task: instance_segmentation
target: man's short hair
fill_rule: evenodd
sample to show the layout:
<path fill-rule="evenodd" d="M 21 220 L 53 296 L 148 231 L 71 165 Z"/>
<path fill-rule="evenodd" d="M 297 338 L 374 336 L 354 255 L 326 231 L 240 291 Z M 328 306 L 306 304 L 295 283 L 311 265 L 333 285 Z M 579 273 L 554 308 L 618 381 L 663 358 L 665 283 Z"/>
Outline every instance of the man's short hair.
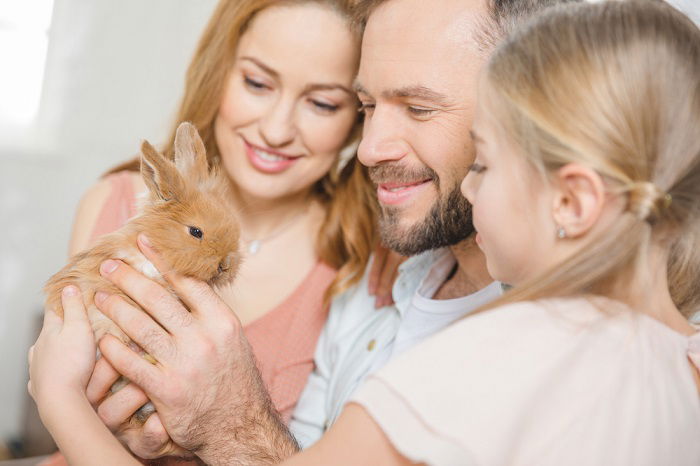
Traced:
<path fill-rule="evenodd" d="M 483 28 L 475 36 L 481 50 L 490 51 L 508 34 L 515 28 L 537 13 L 551 6 L 566 3 L 577 3 L 583 0 L 485 0 L 490 14 L 484 20 Z M 356 25 L 362 29 L 366 24 L 369 17 L 377 7 L 392 0 L 359 0 L 356 5 L 354 19 Z"/>

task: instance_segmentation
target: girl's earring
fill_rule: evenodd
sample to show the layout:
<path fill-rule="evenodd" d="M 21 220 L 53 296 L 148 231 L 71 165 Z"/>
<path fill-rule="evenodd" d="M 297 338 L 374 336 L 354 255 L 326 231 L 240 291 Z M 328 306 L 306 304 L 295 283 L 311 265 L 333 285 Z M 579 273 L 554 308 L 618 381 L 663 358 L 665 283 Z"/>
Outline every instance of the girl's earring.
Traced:
<path fill-rule="evenodd" d="M 557 238 L 560 239 L 564 239 L 568 236 L 567 235 L 565 228 L 561 226 L 558 226 L 556 232 Z"/>

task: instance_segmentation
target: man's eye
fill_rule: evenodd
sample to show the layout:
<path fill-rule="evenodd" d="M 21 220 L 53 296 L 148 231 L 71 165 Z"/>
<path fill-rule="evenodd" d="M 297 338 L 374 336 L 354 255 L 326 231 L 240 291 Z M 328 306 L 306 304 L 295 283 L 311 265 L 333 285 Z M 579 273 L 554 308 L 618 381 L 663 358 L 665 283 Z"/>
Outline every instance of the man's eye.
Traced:
<path fill-rule="evenodd" d="M 268 87 L 264 84 L 258 81 L 252 79 L 247 76 L 244 76 L 244 82 L 246 86 L 254 90 L 263 90 L 267 88 Z"/>
<path fill-rule="evenodd" d="M 413 106 L 409 106 L 408 111 L 412 114 L 416 116 L 426 116 L 431 114 L 435 110 L 431 109 L 422 107 Z"/>
<path fill-rule="evenodd" d="M 362 103 L 358 109 L 358 112 L 365 114 L 371 113 L 374 109 L 376 104 Z"/>
<path fill-rule="evenodd" d="M 488 168 L 483 165 L 476 163 L 472 163 L 468 168 L 468 172 L 474 172 L 475 174 L 479 174 L 484 172 Z"/>

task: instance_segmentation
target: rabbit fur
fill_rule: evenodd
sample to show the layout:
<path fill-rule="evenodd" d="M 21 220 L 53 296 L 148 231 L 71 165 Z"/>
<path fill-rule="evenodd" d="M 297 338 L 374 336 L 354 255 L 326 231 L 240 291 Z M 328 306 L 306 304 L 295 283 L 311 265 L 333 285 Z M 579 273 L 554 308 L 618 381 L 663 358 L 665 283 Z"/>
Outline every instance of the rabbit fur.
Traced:
<path fill-rule="evenodd" d="M 137 347 L 118 326 L 98 310 L 94 304 L 94 294 L 99 290 L 118 295 L 134 306 L 141 307 L 99 274 L 100 263 L 108 259 L 120 259 L 171 290 L 153 265 L 141 254 L 135 242 L 139 233 L 145 233 L 154 247 L 172 269 L 180 274 L 205 281 L 214 286 L 229 283 L 233 280 L 239 261 L 239 228 L 230 203 L 230 180 L 215 167 L 209 168 L 203 143 L 194 126 L 185 122 L 176 130 L 174 162 L 162 155 L 145 140 L 141 147 L 141 174 L 148 188 L 148 197 L 139 209 L 139 213 L 120 229 L 99 239 L 91 249 L 74 255 L 66 266 L 49 279 L 44 289 L 47 296 L 46 307 L 62 316 L 61 290 L 70 283 L 80 288 L 96 340 L 109 333 L 140 352 L 151 362 L 156 361 Z M 136 414 L 136 422 L 143 422 L 155 410 L 149 401 Z M 123 377 L 112 386 L 112 393 L 128 383 Z"/>

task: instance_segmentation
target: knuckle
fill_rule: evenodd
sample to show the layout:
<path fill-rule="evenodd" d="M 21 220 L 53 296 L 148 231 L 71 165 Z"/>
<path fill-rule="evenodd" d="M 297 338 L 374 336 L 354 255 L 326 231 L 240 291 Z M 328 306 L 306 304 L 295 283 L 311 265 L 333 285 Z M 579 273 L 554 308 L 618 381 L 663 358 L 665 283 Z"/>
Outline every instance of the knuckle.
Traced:
<path fill-rule="evenodd" d="M 158 307 L 162 308 L 171 304 L 172 298 L 168 292 L 158 285 L 154 283 L 150 283 L 144 291 L 144 301 L 148 307 Z"/>
<path fill-rule="evenodd" d="M 114 433 L 118 432 L 118 428 L 121 424 L 121 422 L 117 421 L 114 414 L 107 403 L 101 403 L 97 408 L 97 413 L 100 418 L 107 427 Z"/>

